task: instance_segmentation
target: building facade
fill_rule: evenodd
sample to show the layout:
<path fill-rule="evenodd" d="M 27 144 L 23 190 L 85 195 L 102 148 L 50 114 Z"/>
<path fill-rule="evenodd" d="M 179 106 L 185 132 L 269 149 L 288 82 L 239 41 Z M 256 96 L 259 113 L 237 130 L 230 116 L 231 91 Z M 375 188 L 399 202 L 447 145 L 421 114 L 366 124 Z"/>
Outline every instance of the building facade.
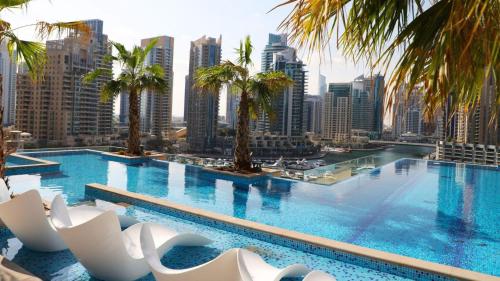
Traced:
<path fill-rule="evenodd" d="M 16 110 L 16 62 L 11 58 L 16 56 L 15 52 L 12 57 L 10 55 L 7 49 L 7 41 L 5 41 L 0 44 L 0 74 L 1 78 L 0 80 L 1 100 L 4 111 L 3 114 L 3 125 L 7 126 L 15 124 Z"/>
<path fill-rule="evenodd" d="M 230 86 L 228 86 L 227 89 L 226 110 L 226 121 L 228 125 L 228 127 L 232 129 L 236 129 L 237 128 L 238 114 L 238 109 L 240 101 L 240 96 L 238 93 L 234 93 Z"/>
<path fill-rule="evenodd" d="M 322 137 L 325 140 L 340 143 L 348 143 L 351 137 L 352 123 L 352 83 L 330 83 L 323 102 Z"/>
<path fill-rule="evenodd" d="M 121 92 L 119 96 L 120 100 L 120 104 L 119 121 L 119 125 L 122 126 L 127 126 L 129 122 L 129 98 L 128 93 L 124 92 Z"/>
<path fill-rule="evenodd" d="M 288 47 L 286 34 L 269 34 L 269 41 L 262 54 L 262 71 L 279 71 L 283 72 L 293 80 L 293 85 L 283 90 L 283 93 L 276 96 L 272 101 L 272 109 L 273 115 L 269 117 L 266 113 L 261 113 L 255 126 L 253 131 L 268 132 L 274 135 L 287 136 L 293 137 L 300 136 L 304 136 L 303 119 L 303 114 L 304 98 L 307 81 L 305 66 L 301 61 L 297 59 L 296 51 L 294 48 Z"/>
<path fill-rule="evenodd" d="M 322 106 L 322 97 L 318 95 L 306 95 L 304 99 L 304 105 L 303 110 L 304 116 L 303 118 L 304 124 L 303 126 L 306 133 L 312 133 L 316 135 L 320 135 L 321 133 Z"/>
<path fill-rule="evenodd" d="M 152 40 L 156 39 L 157 43 L 148 54 L 144 64 L 148 66 L 155 65 L 159 65 L 163 68 L 165 77 L 168 85 L 167 92 L 163 93 L 159 93 L 152 91 L 147 91 L 141 94 L 140 99 L 140 127 L 142 132 L 157 136 L 161 136 L 171 129 L 172 110 L 173 68 L 174 44 L 174 38 L 167 36 L 162 36 L 158 37 L 141 39 L 141 47 L 145 48 Z"/>
<path fill-rule="evenodd" d="M 412 134 L 418 136 L 424 135 L 423 125 L 424 127 L 424 120 L 423 116 L 424 110 L 422 87 L 416 86 L 408 95 L 404 96 L 404 88 L 402 88 L 397 92 L 398 97 L 393 106 L 393 136 L 397 139 L 406 134 Z"/>
<path fill-rule="evenodd" d="M 104 138 L 112 133 L 113 101 L 100 102 L 100 91 L 104 84 L 111 79 L 111 76 L 101 76 L 91 83 L 84 83 L 81 78 L 87 73 L 97 68 L 106 68 L 112 71 L 112 64 L 104 58 L 111 53 L 108 43 L 107 35 L 103 34 L 103 22 L 99 20 L 89 20 L 85 21 L 92 31 L 90 40 L 77 33 L 73 33 L 65 39 L 47 41 L 47 62 L 43 82 L 34 84 L 26 70 L 20 71 L 17 81 L 18 90 L 16 127 L 21 130 L 32 134 L 34 139 L 44 144 L 62 144 L 67 145 L 100 143 Z"/>
<path fill-rule="evenodd" d="M 219 103 L 219 93 L 207 93 L 193 87 L 196 70 L 201 67 L 207 67 L 220 64 L 221 56 L 221 38 L 217 39 L 205 36 L 195 41 L 191 42 L 190 55 L 190 60 L 188 80 L 186 83 L 186 92 L 187 112 L 183 112 L 187 118 L 187 141 L 189 150 L 195 152 L 204 152 L 212 150 L 216 144 L 216 139 Z"/>

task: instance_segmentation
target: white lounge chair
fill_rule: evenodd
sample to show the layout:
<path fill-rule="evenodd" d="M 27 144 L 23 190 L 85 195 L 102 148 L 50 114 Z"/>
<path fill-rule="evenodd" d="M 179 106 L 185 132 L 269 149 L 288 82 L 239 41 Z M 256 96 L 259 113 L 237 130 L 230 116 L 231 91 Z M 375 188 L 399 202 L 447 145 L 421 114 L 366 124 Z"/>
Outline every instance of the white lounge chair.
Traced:
<path fill-rule="evenodd" d="M 51 223 L 45 212 L 42 199 L 38 191 L 33 189 L 18 195 L 11 199 L 4 181 L 0 179 L 0 192 L 1 196 L 0 207 L 0 219 L 24 245 L 26 247 L 34 251 L 49 252 L 61 251 L 67 248 L 65 244 Z M 81 223 L 94 217 L 104 212 L 104 211 L 98 208 L 90 206 L 77 206 L 79 207 L 68 208 L 68 215 L 74 223 Z M 131 218 L 123 217 L 124 227 L 137 221 Z"/>
<path fill-rule="evenodd" d="M 213 260 L 204 264 L 194 267 L 180 270 L 168 268 L 162 265 L 159 256 L 156 252 L 154 246 L 154 238 L 148 225 L 144 225 L 141 231 L 141 244 L 142 250 L 157 281 L 195 281 L 199 280 L 210 281 L 277 281 L 285 277 L 300 277 L 311 271 L 303 265 L 298 264 L 289 266 L 283 269 L 276 268 L 268 264 L 258 255 L 247 250 L 241 249 L 232 249 L 223 253 Z"/>
<path fill-rule="evenodd" d="M 82 224 L 73 226 L 61 198 L 55 198 L 52 204 L 51 215 L 52 222 L 71 251 L 92 276 L 104 280 L 135 280 L 148 274 L 150 270 L 141 250 L 140 241 L 140 230 L 145 223 L 136 224 L 121 232 L 118 216 L 112 211 L 108 211 Z M 163 226 L 156 224 L 148 224 L 152 230 L 154 249 L 158 256 L 162 256 L 172 247 L 177 245 L 188 246 L 202 246 L 212 242 L 208 239 L 197 234 L 180 234 Z"/>
<path fill-rule="evenodd" d="M 304 281 L 336 281 L 336 279 L 332 276 L 324 272 L 320 271 L 313 271 L 308 274 L 307 274 L 303 280 Z"/>

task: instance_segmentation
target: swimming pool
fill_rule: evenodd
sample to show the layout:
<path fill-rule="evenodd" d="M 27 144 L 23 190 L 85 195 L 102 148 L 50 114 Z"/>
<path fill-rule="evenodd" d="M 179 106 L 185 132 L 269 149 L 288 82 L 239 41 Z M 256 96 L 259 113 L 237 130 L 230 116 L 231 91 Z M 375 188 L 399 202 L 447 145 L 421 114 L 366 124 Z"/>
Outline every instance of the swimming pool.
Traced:
<path fill-rule="evenodd" d="M 251 184 L 233 181 L 204 172 L 200 168 L 173 163 L 150 162 L 142 165 L 131 165 L 105 160 L 97 153 L 81 152 L 74 154 L 44 155 L 40 158 L 61 163 L 61 173 L 45 175 L 20 175 L 11 177 L 11 185 L 18 191 L 39 187 L 47 198 L 62 192 L 71 204 L 84 198 L 84 184 L 94 182 L 162 198 L 195 207 L 284 228 L 381 250 L 500 276 L 500 266 L 498 256 L 500 248 L 500 170 L 492 168 L 419 160 L 403 159 L 331 186 L 324 186 L 272 178 Z"/>
<path fill-rule="evenodd" d="M 162 263 L 169 267 L 178 269 L 192 267 L 208 261 L 225 251 L 232 248 L 245 248 L 258 253 L 269 263 L 275 266 L 282 267 L 295 263 L 303 263 L 315 269 L 326 271 L 336 276 L 338 281 L 349 280 L 370 281 L 379 280 L 402 281 L 411 280 L 356 265 L 314 255 L 289 248 L 265 242 L 211 227 L 202 225 L 139 207 L 131 206 L 126 209 L 126 215 L 132 216 L 142 221 L 153 222 L 163 224 L 180 232 L 188 232 L 197 233 L 211 238 L 214 242 L 204 247 L 177 247 L 168 252 L 162 259 Z M 53 253 L 38 253 L 22 248 L 22 244 L 7 230 L 0 228 L 0 251 L 10 260 L 44 280 L 61 281 L 71 280 L 86 281 L 94 280 L 83 267 L 69 251 L 64 251 Z M 140 279 L 142 281 L 153 281 L 154 277 L 150 273 L 147 277 Z"/>

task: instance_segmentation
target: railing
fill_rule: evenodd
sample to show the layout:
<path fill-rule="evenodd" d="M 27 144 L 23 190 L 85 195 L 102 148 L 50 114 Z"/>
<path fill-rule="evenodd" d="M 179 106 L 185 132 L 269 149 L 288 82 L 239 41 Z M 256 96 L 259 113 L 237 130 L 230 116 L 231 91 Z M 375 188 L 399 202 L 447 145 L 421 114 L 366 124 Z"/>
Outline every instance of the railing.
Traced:
<path fill-rule="evenodd" d="M 304 171 L 303 176 L 303 180 L 306 181 L 313 182 L 321 184 L 332 184 L 339 181 L 360 173 L 366 171 L 373 169 L 377 167 L 377 159 L 379 156 L 370 155 L 363 157 L 354 159 L 325 166 L 320 167 L 309 170 Z"/>

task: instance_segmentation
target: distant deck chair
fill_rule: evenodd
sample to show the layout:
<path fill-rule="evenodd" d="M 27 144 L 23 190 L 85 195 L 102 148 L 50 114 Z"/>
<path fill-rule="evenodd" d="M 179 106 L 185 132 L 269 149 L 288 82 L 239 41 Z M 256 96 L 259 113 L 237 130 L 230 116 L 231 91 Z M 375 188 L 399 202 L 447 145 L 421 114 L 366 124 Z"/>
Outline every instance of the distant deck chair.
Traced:
<path fill-rule="evenodd" d="M 156 280 L 159 281 L 195 281 L 199 280 L 210 281 L 277 281 L 285 277 L 298 277 L 303 276 L 311 271 L 306 266 L 299 264 L 292 265 L 282 269 L 276 268 L 266 263 L 260 256 L 245 249 L 231 249 L 221 254 L 213 260 L 201 265 L 186 269 L 171 269 L 162 265 L 158 254 L 156 253 L 154 239 L 149 225 L 144 225 L 141 231 L 141 247 Z"/>
<path fill-rule="evenodd" d="M 147 225 L 151 228 L 153 243 L 153 250 L 158 256 L 162 256 L 174 246 L 203 246 L 211 242 L 208 238 L 195 234 L 180 234 L 170 229 L 158 224 L 142 223 L 136 224 L 121 232 L 118 216 L 113 211 L 107 211 L 88 221 L 79 225 L 73 226 L 61 197 L 56 197 L 52 203 L 51 218 L 58 232 L 71 251 L 92 276 L 104 280 L 115 280 L 120 281 L 135 280 L 146 275 L 151 271 L 142 253 L 140 242 L 140 232 L 143 225 Z"/>

